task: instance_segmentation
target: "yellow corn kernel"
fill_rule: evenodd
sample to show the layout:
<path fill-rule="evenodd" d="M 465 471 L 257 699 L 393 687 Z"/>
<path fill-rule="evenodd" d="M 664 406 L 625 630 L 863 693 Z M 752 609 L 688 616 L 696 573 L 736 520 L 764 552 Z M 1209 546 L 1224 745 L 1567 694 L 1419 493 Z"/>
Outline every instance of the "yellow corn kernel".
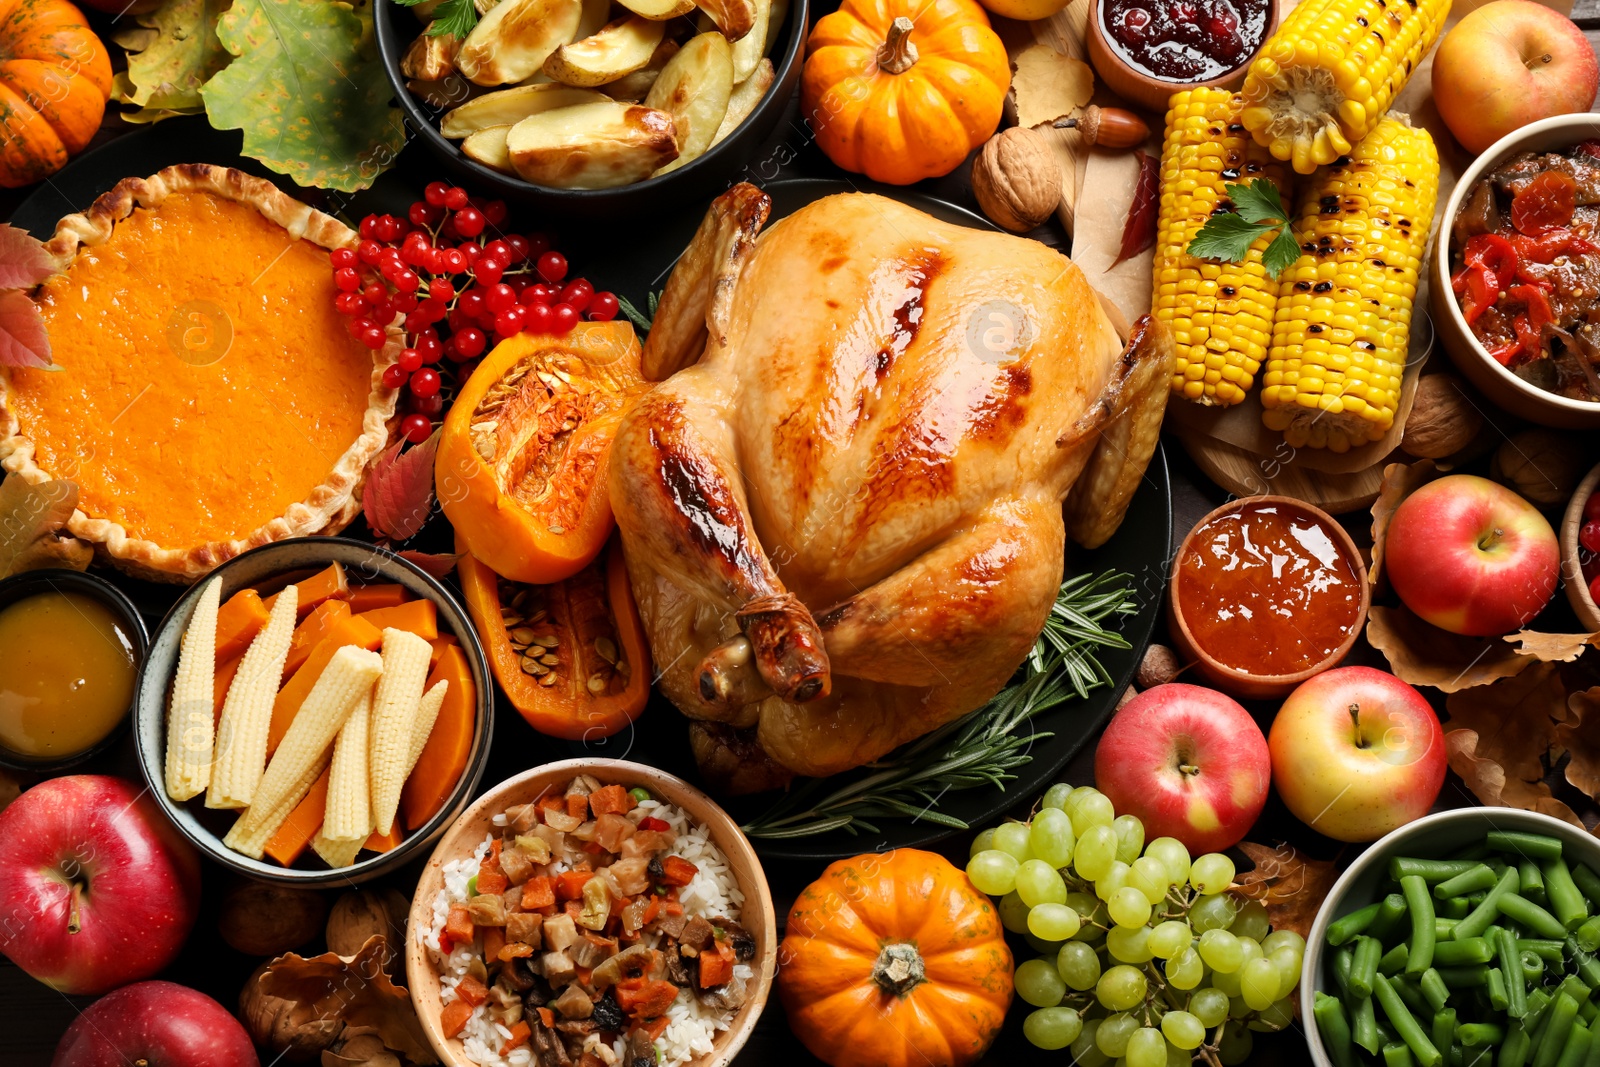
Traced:
<path fill-rule="evenodd" d="M 334 739 L 364 694 L 369 693 L 384 668 L 380 655 L 352 645 L 336 652 L 302 704 L 261 779 L 254 801 L 231 827 L 223 842 L 226 846 L 254 858 L 260 858 L 266 844 L 329 763 Z"/>
<path fill-rule="evenodd" d="M 406 774 L 406 762 L 412 742 L 412 735 L 427 675 L 431 649 L 427 641 L 412 633 L 388 627 L 383 632 L 382 660 L 384 669 L 373 700 L 370 766 L 372 803 L 375 828 L 381 834 L 390 834 Z"/>
<path fill-rule="evenodd" d="M 1345 154 L 1376 127 L 1442 30 L 1450 9 L 1450 0 L 1304 0 L 1291 11 L 1249 69 L 1241 93 L 1244 104 L 1240 119 L 1256 141 L 1278 159 L 1292 161 L 1297 173 L 1308 174 Z"/>
<path fill-rule="evenodd" d="M 226 696 L 217 731 L 215 757 L 205 803 L 208 808 L 248 808 L 263 774 L 273 703 L 282 680 L 283 671 L 297 617 L 298 589 L 290 584 L 278 596 L 265 626 L 255 637 L 243 657 Z"/>
<path fill-rule="evenodd" d="M 339 732 L 333 752 L 327 803 L 321 833 L 332 841 L 367 840 L 373 827 L 370 799 L 370 780 L 368 767 L 369 735 L 372 695 L 369 691 L 360 698 Z"/>
<path fill-rule="evenodd" d="M 449 685 L 448 680 L 441 680 L 428 690 L 422 697 L 416 714 L 402 782 L 409 778 L 416 765 L 434 727 Z"/>
<path fill-rule="evenodd" d="M 311 845 L 312 849 L 332 868 L 337 869 L 353 865 L 366 841 L 366 836 L 350 840 L 335 840 L 325 836 L 327 827 L 322 827 L 314 836 Z"/>
<path fill-rule="evenodd" d="M 1240 97 L 1221 89 L 1192 89 L 1173 94 L 1168 112 L 1161 162 L 1161 196 L 1153 271 L 1153 315 L 1171 328 L 1178 354 L 1170 386 L 1175 395 L 1209 406 L 1231 406 L 1246 397 L 1266 352 L 1261 339 L 1269 334 L 1278 285 L 1267 275 L 1261 259 L 1271 235 L 1258 239 L 1243 263 L 1214 263 L 1188 255 L 1187 246 L 1212 215 L 1229 207 L 1224 186 L 1266 176 L 1281 184 L 1282 171 L 1248 138 L 1239 122 Z"/>
<path fill-rule="evenodd" d="M 170 798 L 185 801 L 203 792 L 209 784 L 214 743 L 215 642 L 220 600 L 220 579 L 212 578 L 202 590 L 182 638 L 179 662 L 174 676 L 167 720 L 167 739 L 165 765 L 165 788 Z"/>
<path fill-rule="evenodd" d="M 1294 234 L 1303 254 L 1282 276 L 1262 395 L 1264 425 L 1281 432 L 1292 446 L 1324 447 L 1341 452 L 1383 437 L 1393 425 L 1406 361 L 1412 306 L 1438 192 L 1439 160 L 1431 136 L 1401 115 L 1390 115 L 1353 149 L 1348 158 L 1304 186 L 1296 207 Z"/>

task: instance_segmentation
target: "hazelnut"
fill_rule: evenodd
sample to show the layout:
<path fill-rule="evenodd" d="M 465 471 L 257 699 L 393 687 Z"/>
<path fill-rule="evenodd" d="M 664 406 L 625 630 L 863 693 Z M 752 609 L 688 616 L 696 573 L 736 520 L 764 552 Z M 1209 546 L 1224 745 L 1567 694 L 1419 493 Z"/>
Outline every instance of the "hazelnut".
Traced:
<path fill-rule="evenodd" d="M 1038 226 L 1054 212 L 1061 200 L 1061 172 L 1049 145 L 1041 134 L 1029 129 L 1014 126 L 999 133 L 985 144 L 973 166 L 972 183 L 975 198 L 986 215 L 998 225 L 1013 232 L 1024 232 Z"/>
<path fill-rule="evenodd" d="M 1401 446 L 1404 451 L 1419 458 L 1442 458 L 1460 451 L 1472 443 L 1483 428 L 1483 416 L 1466 394 L 1464 384 L 1456 375 L 1441 373 L 1424 376 L 1419 381 L 1412 409 L 1405 425 Z"/>
<path fill-rule="evenodd" d="M 1571 497 L 1588 466 L 1585 450 L 1575 436 L 1540 428 L 1525 430 L 1509 436 L 1497 449 L 1491 462 L 1490 476 L 1536 505 L 1547 508 L 1565 505 Z"/>
<path fill-rule="evenodd" d="M 1157 643 L 1152 643 L 1147 647 L 1135 676 L 1135 683 L 1143 690 L 1175 681 L 1183 667 L 1176 653 L 1170 647 Z"/>

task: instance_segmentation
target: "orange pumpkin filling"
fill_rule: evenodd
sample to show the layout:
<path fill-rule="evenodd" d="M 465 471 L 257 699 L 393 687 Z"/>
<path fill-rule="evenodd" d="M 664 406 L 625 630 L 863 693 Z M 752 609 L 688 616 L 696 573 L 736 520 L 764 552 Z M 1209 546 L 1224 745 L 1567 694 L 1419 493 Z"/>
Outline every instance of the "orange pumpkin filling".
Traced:
<path fill-rule="evenodd" d="M 120 523 L 130 535 L 174 548 L 242 537 L 311 495 L 361 433 L 373 375 L 373 354 L 350 337 L 336 311 L 327 250 L 291 234 L 250 206 L 204 192 L 171 194 L 156 208 L 141 208 L 118 224 L 106 245 L 82 248 L 68 270 L 45 283 L 37 296 L 60 371 L 13 370 L 9 400 L 43 470 L 78 482 L 83 513 Z"/>

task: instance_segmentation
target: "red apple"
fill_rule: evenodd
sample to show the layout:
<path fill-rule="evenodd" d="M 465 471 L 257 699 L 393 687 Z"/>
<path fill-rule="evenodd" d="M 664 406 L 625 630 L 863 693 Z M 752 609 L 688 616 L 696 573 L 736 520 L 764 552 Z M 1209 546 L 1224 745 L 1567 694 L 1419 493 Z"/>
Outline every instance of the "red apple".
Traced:
<path fill-rule="evenodd" d="M 1392 517 L 1383 551 L 1383 569 L 1404 605 L 1425 621 L 1453 633 L 1477 636 L 1499 635 L 1519 630 L 1542 610 L 1556 590 L 1560 565 L 1560 548 L 1550 524 L 1534 506 L 1502 485 L 1474 475 L 1451 475 L 1428 483 L 1406 498 Z"/>
<path fill-rule="evenodd" d="M 1252 718 L 1237 702 L 1218 692 L 1190 684 L 1168 683 L 1138 694 L 1118 711 L 1099 742 L 1095 762 L 1096 786 L 1110 798 L 1118 813 L 1135 815 L 1143 822 L 1147 839 L 1164 836 L 1176 837 L 1194 854 L 1219 851 L 1240 841 L 1262 811 L 1268 792 L 1271 765 L 1264 736 Z"/>
<path fill-rule="evenodd" d="M 1415 688 L 1390 674 L 1367 667 L 1343 667 L 1315 676 L 1291 693 L 1274 719 L 1269 738 L 1273 777 L 1280 796 L 1296 818 L 1329 837 L 1348 842 L 1369 842 L 1429 812 L 1441 788 L 1447 764 L 1442 728 L 1434 710 Z"/>
<path fill-rule="evenodd" d="M 131 1064 L 147 1067 L 260 1067 L 256 1052 L 244 1027 L 218 1002 L 195 990 L 165 981 L 143 981 L 117 990 L 92 1003 L 66 1030 L 50 1067 L 127 1067 Z"/>
<path fill-rule="evenodd" d="M 1588 111 L 1600 86 L 1600 65 L 1582 30 L 1562 14 L 1534 0 L 1495 0 L 1465 15 L 1440 43 L 1433 59 L 1432 93 L 1439 112 L 1458 141 L 1472 153 L 1480 153 L 1507 134 L 1541 118 Z"/>
<path fill-rule="evenodd" d="M 200 890 L 198 857 L 138 784 L 108 776 L 78 775 L 48 780 L 25 792 L 0 813 L 0 914 L 7 918 L 0 930 L 0 950 L 28 974 L 67 994 L 96 994 L 157 973 L 175 957 L 195 920 Z"/>

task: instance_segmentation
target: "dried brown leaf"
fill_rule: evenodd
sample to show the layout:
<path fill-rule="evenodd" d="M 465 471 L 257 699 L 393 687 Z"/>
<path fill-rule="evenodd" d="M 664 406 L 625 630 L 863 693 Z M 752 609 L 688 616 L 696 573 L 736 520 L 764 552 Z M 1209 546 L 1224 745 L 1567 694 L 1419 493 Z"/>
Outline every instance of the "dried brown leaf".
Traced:
<path fill-rule="evenodd" d="M 1339 866 L 1334 862 L 1308 859 L 1292 845 L 1283 842 L 1276 849 L 1244 840 L 1237 847 L 1254 862 L 1254 868 L 1237 875 L 1232 890 L 1235 894 L 1265 904 L 1273 928 L 1292 930 L 1308 937 L 1317 912 L 1339 874 Z"/>
<path fill-rule="evenodd" d="M 67 532 L 65 524 L 77 506 L 79 489 L 74 482 L 62 480 L 31 484 L 14 474 L 0 480 L 0 578 L 30 570 L 47 568 L 86 569 L 92 557 L 90 547 Z"/>
<path fill-rule="evenodd" d="M 1554 797 L 1548 785 L 1542 780 L 1532 782 L 1510 777 L 1500 763 L 1478 755 L 1477 750 L 1481 740 L 1475 730 L 1458 729 L 1446 732 L 1445 741 L 1449 765 L 1462 779 L 1474 796 L 1487 805 L 1512 807 L 1547 814 L 1582 828 L 1582 823 L 1567 805 Z"/>
<path fill-rule="evenodd" d="M 1487 804 L 1541 812 L 1581 825 L 1568 806 L 1554 798 L 1545 780 L 1545 757 L 1558 741 L 1558 727 L 1569 719 L 1565 687 L 1555 664 L 1539 663 L 1519 675 L 1447 698 L 1446 746 L 1450 765 L 1480 800 Z"/>
<path fill-rule="evenodd" d="M 1380 581 L 1383 552 L 1389 525 L 1401 502 L 1414 491 L 1439 475 L 1432 460 L 1426 459 L 1410 465 L 1395 463 L 1386 465 L 1379 494 L 1371 506 L 1372 522 L 1372 557 L 1368 580 L 1375 588 Z"/>
<path fill-rule="evenodd" d="M 1571 695 L 1568 699 L 1569 719 L 1556 727 L 1557 743 L 1565 749 L 1570 757 L 1565 772 L 1566 781 L 1592 797 L 1600 799 L 1600 686 Z"/>
<path fill-rule="evenodd" d="M 1081 60 L 1061 55 L 1048 44 L 1036 43 L 1018 54 L 1015 61 L 1016 71 L 1012 81 L 1019 127 L 1031 127 L 1062 117 L 1088 104 L 1093 94 L 1094 76 L 1091 66 Z"/>
<path fill-rule="evenodd" d="M 1517 675 L 1537 660 L 1532 653 L 1520 653 L 1505 641 L 1452 634 L 1429 624 L 1404 607 L 1374 606 L 1370 608 L 1367 637 L 1370 644 L 1384 654 L 1396 676 L 1412 685 L 1433 687 L 1449 694 Z"/>
<path fill-rule="evenodd" d="M 1600 632 L 1581 634 L 1550 634 L 1527 630 L 1505 636 L 1502 640 L 1514 644 L 1517 654 L 1531 657 L 1541 662 L 1573 662 L 1589 647 L 1600 647 Z"/>

